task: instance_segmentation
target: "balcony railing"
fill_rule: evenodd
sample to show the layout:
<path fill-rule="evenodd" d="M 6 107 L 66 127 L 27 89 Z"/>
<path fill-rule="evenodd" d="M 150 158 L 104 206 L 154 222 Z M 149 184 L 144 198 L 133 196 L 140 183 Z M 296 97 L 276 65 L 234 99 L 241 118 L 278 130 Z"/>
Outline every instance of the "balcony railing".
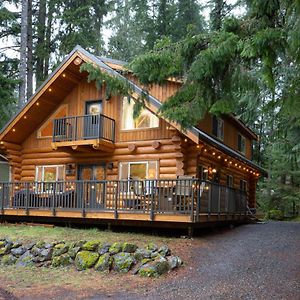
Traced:
<path fill-rule="evenodd" d="M 115 142 L 115 120 L 106 116 L 101 114 L 96 115 L 70 116 L 54 120 L 53 127 L 53 142 L 58 142 L 75 141 L 97 139 L 108 140 L 106 141 Z"/>
<path fill-rule="evenodd" d="M 57 209 L 67 210 L 92 211 L 114 211 L 116 216 L 118 212 L 128 212 L 149 214 L 152 220 L 154 215 L 164 213 L 189 215 L 194 223 L 198 221 L 200 214 L 226 214 L 224 215 L 246 214 L 247 208 L 247 197 L 246 192 L 221 185 L 196 179 L 178 179 L 176 180 L 124 180 L 112 181 L 108 180 L 98 181 L 75 181 L 53 182 L 4 182 L 0 183 L 0 209 L 43 209 L 55 211 Z"/>

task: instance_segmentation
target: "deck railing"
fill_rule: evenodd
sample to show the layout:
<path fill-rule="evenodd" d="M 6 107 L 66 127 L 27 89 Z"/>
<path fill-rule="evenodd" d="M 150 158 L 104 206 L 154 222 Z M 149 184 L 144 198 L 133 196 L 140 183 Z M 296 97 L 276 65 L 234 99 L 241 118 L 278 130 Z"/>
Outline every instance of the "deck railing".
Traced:
<path fill-rule="evenodd" d="M 169 213 L 170 214 L 183 214 L 191 216 L 191 221 L 198 221 L 200 214 L 246 214 L 247 202 L 247 196 L 245 192 L 210 182 L 203 181 L 195 179 L 179 179 L 175 180 L 124 180 L 112 181 L 108 180 L 98 181 L 75 181 L 53 182 L 4 182 L 0 183 L 0 209 L 30 209 L 63 210 L 78 210 L 83 212 L 90 211 L 114 211 L 116 217 L 119 212 L 128 212 L 149 214 L 152 220 L 155 214 Z"/>
<path fill-rule="evenodd" d="M 114 142 L 115 138 L 115 120 L 106 116 L 101 114 L 96 115 L 70 116 L 58 119 L 54 119 L 53 126 L 53 142 L 77 141 L 82 140 L 97 139 L 101 139 L 109 141 Z"/>

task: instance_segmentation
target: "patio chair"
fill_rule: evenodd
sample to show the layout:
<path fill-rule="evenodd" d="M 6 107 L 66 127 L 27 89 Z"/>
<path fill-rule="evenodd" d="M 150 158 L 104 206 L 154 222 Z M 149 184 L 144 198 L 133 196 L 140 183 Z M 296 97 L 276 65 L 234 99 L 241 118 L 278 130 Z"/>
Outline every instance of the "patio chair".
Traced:
<path fill-rule="evenodd" d="M 190 211 L 192 202 L 195 199 L 192 199 L 193 191 L 193 182 L 194 176 L 189 176 L 183 175 L 181 176 L 177 176 L 177 179 L 176 184 L 174 188 L 174 202 L 175 200 L 174 206 L 175 210 L 177 210 L 181 212 Z"/>

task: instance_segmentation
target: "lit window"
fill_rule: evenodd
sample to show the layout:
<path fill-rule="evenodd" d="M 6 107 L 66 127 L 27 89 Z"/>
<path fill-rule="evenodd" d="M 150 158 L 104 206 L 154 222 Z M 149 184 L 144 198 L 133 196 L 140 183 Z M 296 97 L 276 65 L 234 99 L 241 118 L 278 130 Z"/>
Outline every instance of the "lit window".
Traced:
<path fill-rule="evenodd" d="M 244 154 L 245 154 L 246 150 L 246 141 L 245 137 L 240 134 L 238 134 L 238 151 Z"/>
<path fill-rule="evenodd" d="M 152 113 L 147 109 L 142 109 L 142 110 L 139 116 L 135 119 L 133 117 L 134 105 L 134 101 L 128 97 L 124 97 L 123 100 L 122 121 L 122 129 L 128 130 L 135 129 L 152 128 L 159 127 L 159 118 Z"/>
<path fill-rule="evenodd" d="M 212 130 L 213 135 L 217 137 L 219 139 L 223 141 L 224 139 L 224 121 L 221 119 L 215 116 L 213 116 L 213 132 Z"/>
<path fill-rule="evenodd" d="M 120 180 L 140 180 L 153 179 L 157 179 L 157 161 L 148 161 L 144 162 L 124 162 L 120 163 L 120 167 L 119 172 Z M 122 191 L 126 191 L 130 188 L 130 184 L 129 182 L 127 183 L 121 184 L 121 189 Z"/>
<path fill-rule="evenodd" d="M 38 182 L 42 182 L 41 186 L 37 184 L 37 190 L 43 192 L 53 190 L 54 184 L 52 184 L 58 181 L 64 181 L 65 177 L 65 166 L 63 165 L 49 165 L 45 166 L 37 166 L 36 169 L 36 181 Z M 58 188 L 61 189 L 61 186 Z"/>

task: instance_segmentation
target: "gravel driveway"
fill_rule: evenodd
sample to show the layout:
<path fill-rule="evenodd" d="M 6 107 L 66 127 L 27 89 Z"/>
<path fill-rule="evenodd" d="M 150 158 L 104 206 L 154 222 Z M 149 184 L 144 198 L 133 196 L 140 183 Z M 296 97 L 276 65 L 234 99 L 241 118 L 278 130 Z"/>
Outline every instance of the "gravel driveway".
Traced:
<path fill-rule="evenodd" d="M 208 247 L 195 249 L 194 254 L 194 265 L 189 267 L 185 275 L 181 278 L 172 279 L 144 295 L 140 298 L 153 299 L 292 299 L 300 299 L 300 223 L 288 222 L 271 222 L 264 224 L 244 225 L 229 231 L 220 232 L 206 237 Z"/>

